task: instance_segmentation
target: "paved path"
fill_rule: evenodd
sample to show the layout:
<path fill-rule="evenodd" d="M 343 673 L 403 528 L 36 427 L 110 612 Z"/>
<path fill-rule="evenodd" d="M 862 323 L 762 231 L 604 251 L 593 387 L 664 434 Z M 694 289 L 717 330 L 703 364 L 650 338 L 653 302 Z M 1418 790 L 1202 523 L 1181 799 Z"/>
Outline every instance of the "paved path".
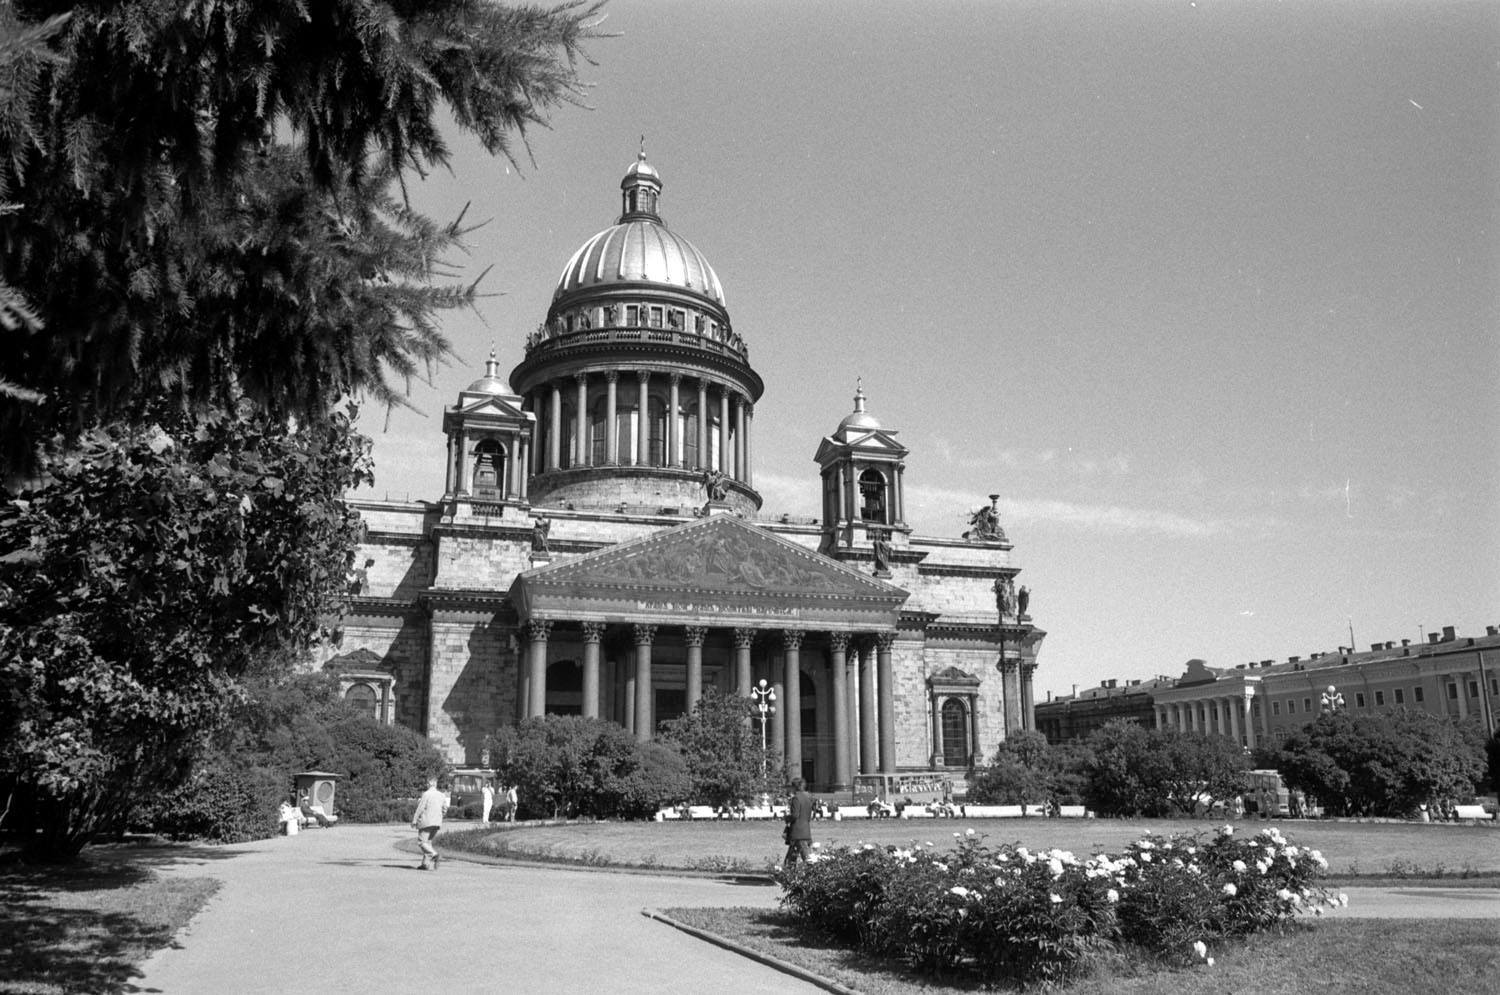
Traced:
<path fill-rule="evenodd" d="M 160 870 L 171 875 L 218 877 L 224 886 L 179 938 L 179 947 L 159 952 L 146 962 L 134 991 L 174 993 L 283 993 L 290 989 L 324 992 L 677 992 L 796 993 L 820 990 L 764 965 L 750 961 L 641 915 L 642 907 L 707 906 L 775 906 L 778 891 L 769 885 L 737 885 L 719 881 L 444 861 L 438 872 L 417 872 L 417 856 L 395 849 L 413 834 L 393 826 L 347 826 L 237 846 L 193 849 L 164 854 Z"/>
<path fill-rule="evenodd" d="M 237 846 L 170 848 L 142 856 L 170 875 L 219 877 L 224 886 L 173 947 L 151 957 L 133 991 L 169 993 L 284 993 L 289 985 L 322 992 L 432 991 L 790 993 L 819 991 L 811 985 L 643 917 L 640 909 L 698 905 L 774 907 L 778 891 L 770 885 L 739 885 L 713 880 L 509 865 L 497 866 L 448 859 L 438 872 L 418 873 L 416 854 L 396 848 L 412 842 L 411 832 L 394 826 L 346 826 Z M 1351 906 L 1332 917 L 1500 918 L 1500 888 L 1452 889 L 1414 886 L 1391 888 L 1347 888 Z"/>

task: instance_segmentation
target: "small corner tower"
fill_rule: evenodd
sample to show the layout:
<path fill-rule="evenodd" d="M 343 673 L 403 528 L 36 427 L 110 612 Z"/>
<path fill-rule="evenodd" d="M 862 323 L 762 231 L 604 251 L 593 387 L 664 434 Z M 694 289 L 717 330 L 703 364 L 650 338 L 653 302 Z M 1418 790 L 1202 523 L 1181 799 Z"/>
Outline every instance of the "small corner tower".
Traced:
<path fill-rule="evenodd" d="M 823 550 L 831 555 L 857 545 L 868 546 L 880 535 L 911 532 L 904 519 L 903 477 L 908 450 L 894 439 L 898 432 L 884 428 L 866 408 L 866 397 L 861 385 L 857 384 L 853 411 L 842 420 L 834 432 L 822 440 L 814 458 L 821 468 L 822 486 Z"/>
<path fill-rule="evenodd" d="M 536 417 L 522 409 L 522 400 L 500 376 L 497 358 L 493 347 L 486 362 L 486 374 L 461 392 L 457 403 L 444 410 L 443 427 L 448 440 L 444 502 L 452 516 L 458 503 L 525 507 L 528 503 L 527 469 Z"/>

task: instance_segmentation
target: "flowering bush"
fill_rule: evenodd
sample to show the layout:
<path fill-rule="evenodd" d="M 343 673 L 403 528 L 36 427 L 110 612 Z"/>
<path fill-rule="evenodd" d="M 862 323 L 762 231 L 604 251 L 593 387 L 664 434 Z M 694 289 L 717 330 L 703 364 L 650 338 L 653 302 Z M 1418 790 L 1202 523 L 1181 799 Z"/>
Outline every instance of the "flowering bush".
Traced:
<path fill-rule="evenodd" d="M 1142 838 L 1118 856 L 1099 855 L 1083 860 L 1062 849 L 1034 852 L 1016 844 L 990 848 L 970 829 L 949 853 L 940 854 L 928 843 L 905 848 L 864 844 L 833 850 L 815 849 L 810 860 L 779 871 L 783 907 L 805 928 L 936 975 L 967 971 L 986 981 L 1060 980 L 1081 970 L 1094 955 L 1119 942 L 1174 961 L 1211 963 L 1209 942 L 1266 929 L 1301 913 L 1339 904 L 1314 883 L 1328 865 L 1318 852 L 1289 844 L 1274 827 L 1250 837 L 1236 837 L 1228 825 L 1206 841 L 1199 834 Z"/>

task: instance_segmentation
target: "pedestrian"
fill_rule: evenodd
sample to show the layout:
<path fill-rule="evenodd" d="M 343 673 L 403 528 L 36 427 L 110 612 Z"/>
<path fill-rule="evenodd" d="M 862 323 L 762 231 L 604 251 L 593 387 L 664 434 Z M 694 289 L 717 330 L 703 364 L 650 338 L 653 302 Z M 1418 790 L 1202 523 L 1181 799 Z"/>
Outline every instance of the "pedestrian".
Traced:
<path fill-rule="evenodd" d="M 806 791 L 805 782 L 802 778 L 796 778 L 791 783 L 792 794 L 789 801 L 784 838 L 788 846 L 784 862 L 786 866 L 807 859 L 810 853 L 812 836 L 810 823 L 813 811 L 820 804 Z"/>
<path fill-rule="evenodd" d="M 495 786 L 493 780 L 487 779 L 483 782 L 482 789 L 482 822 L 486 824 L 490 821 L 491 813 L 494 805 L 495 797 Z"/>
<path fill-rule="evenodd" d="M 418 836 L 418 844 L 422 854 L 420 870 L 436 870 L 440 857 L 432 842 L 440 831 L 448 797 L 438 788 L 438 777 L 430 776 L 427 789 L 419 799 L 411 824 Z"/>
<path fill-rule="evenodd" d="M 513 784 L 507 788 L 506 795 L 506 813 L 505 818 L 507 822 L 515 822 L 516 820 L 518 805 L 518 794 L 516 786 Z"/>

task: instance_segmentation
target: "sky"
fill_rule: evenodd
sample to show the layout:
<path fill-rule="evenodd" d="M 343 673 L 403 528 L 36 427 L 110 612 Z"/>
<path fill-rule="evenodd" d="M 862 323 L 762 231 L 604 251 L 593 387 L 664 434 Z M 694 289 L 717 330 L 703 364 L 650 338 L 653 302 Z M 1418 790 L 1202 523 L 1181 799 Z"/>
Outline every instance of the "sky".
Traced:
<path fill-rule="evenodd" d="M 1047 631 L 1036 675 L 1038 698 L 1113 679 L 1179 675 L 1190 657 L 1223 666 L 1399 639 L 1455 626 L 1462 637 L 1500 623 L 1500 25 L 1500 4 L 1437 2 L 747 2 L 735 4 L 614 0 L 588 49 L 586 106 L 561 106 L 507 164 L 455 132 L 453 164 L 416 188 L 416 204 L 432 216 L 488 219 L 460 261 L 492 296 L 444 323 L 455 357 L 410 393 L 413 410 L 366 414 L 376 462 L 375 497 L 436 500 L 443 490 L 441 411 L 480 373 L 492 345 L 508 375 L 571 253 L 619 215 L 619 180 L 641 146 L 663 177 L 662 218 L 706 255 L 721 279 L 732 319 L 767 387 L 755 410 L 755 479 L 769 513 L 818 514 L 816 446 L 850 410 L 858 377 L 874 414 L 907 446 L 906 519 L 920 535 L 956 536 L 995 492 L 1036 625 Z"/>

